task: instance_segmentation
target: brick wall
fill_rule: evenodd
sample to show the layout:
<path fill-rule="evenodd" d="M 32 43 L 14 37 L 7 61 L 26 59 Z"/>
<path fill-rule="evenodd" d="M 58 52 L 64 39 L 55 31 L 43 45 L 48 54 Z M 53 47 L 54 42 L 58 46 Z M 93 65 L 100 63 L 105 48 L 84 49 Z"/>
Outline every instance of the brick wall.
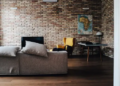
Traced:
<path fill-rule="evenodd" d="M 63 44 L 63 40 L 62 42 L 63 37 L 75 37 L 76 39 L 76 45 L 73 53 L 74 55 L 78 55 L 79 53 L 79 47 L 77 44 L 78 41 L 87 41 L 85 40 L 91 41 L 95 41 L 94 34 L 97 32 L 94 30 L 101 28 L 101 0 L 60 0 L 57 2 L 50 3 L 42 2 L 42 0 L 0 0 L 0 7 L 1 11 L 0 16 L 1 21 L 0 24 L 0 32 L 1 36 L 0 41 L 1 41 L 1 45 L 15 45 L 19 46 L 21 45 L 20 42 L 22 36 L 44 36 L 45 44 L 47 47 L 48 48 L 52 48 L 56 46 L 56 44 Z M 88 14 L 93 15 L 93 35 L 86 36 L 82 36 L 77 34 L 77 14 Z M 88 7 L 91 9 L 87 10 L 83 10 L 82 8 L 84 7 Z M 13 8 L 17 7 L 17 9 L 15 9 Z"/>
<path fill-rule="evenodd" d="M 114 48 L 114 19 L 113 12 L 114 14 L 113 10 L 114 12 L 113 7 L 113 0 L 102 0 L 102 26 L 101 30 L 104 34 L 102 42 L 105 43 L 109 44 L 108 45 L 107 47 Z"/>

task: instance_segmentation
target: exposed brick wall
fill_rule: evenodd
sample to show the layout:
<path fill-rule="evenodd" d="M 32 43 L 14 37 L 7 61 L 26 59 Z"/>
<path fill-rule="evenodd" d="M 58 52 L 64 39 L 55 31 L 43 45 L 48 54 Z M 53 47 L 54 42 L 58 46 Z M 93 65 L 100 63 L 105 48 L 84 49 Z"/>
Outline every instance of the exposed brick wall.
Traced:
<path fill-rule="evenodd" d="M 104 34 L 103 37 L 103 41 L 101 42 L 106 43 L 108 44 L 107 48 L 108 47 L 114 48 L 114 19 L 113 12 L 114 14 L 113 4 L 113 0 L 102 0 L 102 26 L 101 30 Z"/>
<path fill-rule="evenodd" d="M 84 41 L 88 40 L 89 41 L 93 41 L 95 40 L 94 36 L 92 36 L 96 33 L 95 29 L 101 27 L 101 0 L 60 0 L 57 2 L 50 3 L 42 2 L 42 0 L 0 0 L 0 4 L 1 14 L 0 12 L 1 18 L 1 25 L 1 32 L 0 30 L 1 35 L 2 35 L 0 39 L 1 41 L 1 45 L 16 45 L 20 46 L 21 37 L 24 36 L 44 36 L 45 44 L 47 47 L 48 48 L 52 48 L 56 46 L 56 44 L 63 44 L 63 40 L 62 42 L 63 37 L 72 37 L 76 38 L 76 41 Z M 93 35 L 83 36 L 77 34 L 77 14 L 88 14 L 93 15 Z M 76 46 L 73 54 L 77 55 L 78 53 L 79 55 L 79 47 L 76 42 Z M 88 7 L 91 9 L 87 10 L 88 11 L 81 9 L 84 7 Z M 15 7 L 17 7 L 17 9 L 12 9 Z"/>

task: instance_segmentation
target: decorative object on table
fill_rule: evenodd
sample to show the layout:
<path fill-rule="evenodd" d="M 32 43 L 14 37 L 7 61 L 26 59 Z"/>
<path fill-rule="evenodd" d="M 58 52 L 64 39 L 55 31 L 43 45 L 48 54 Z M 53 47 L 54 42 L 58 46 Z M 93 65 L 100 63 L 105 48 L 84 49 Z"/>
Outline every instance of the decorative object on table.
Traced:
<path fill-rule="evenodd" d="M 93 34 L 92 33 L 93 29 L 92 28 L 92 15 L 80 15 L 79 13 L 78 18 L 78 34 L 85 35 Z"/>
<path fill-rule="evenodd" d="M 98 31 L 95 36 L 97 41 L 97 43 L 101 43 L 103 34 L 102 32 Z"/>

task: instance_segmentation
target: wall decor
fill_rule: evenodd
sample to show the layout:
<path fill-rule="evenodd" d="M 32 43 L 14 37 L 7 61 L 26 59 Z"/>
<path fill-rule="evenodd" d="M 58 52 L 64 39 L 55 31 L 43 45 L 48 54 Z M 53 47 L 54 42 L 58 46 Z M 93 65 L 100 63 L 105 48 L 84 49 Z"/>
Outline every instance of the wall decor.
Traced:
<path fill-rule="evenodd" d="M 93 29 L 92 28 L 92 15 L 80 15 L 79 13 L 78 18 L 78 34 L 84 35 L 88 35 L 92 34 Z"/>

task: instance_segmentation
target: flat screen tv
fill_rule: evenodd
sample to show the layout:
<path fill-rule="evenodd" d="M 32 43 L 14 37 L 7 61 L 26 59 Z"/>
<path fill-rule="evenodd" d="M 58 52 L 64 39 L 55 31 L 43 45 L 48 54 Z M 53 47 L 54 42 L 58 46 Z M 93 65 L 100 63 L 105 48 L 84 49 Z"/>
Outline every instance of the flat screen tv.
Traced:
<path fill-rule="evenodd" d="M 25 47 L 26 43 L 26 41 L 36 42 L 37 43 L 44 44 L 44 37 L 22 37 L 21 40 L 21 48 Z"/>

